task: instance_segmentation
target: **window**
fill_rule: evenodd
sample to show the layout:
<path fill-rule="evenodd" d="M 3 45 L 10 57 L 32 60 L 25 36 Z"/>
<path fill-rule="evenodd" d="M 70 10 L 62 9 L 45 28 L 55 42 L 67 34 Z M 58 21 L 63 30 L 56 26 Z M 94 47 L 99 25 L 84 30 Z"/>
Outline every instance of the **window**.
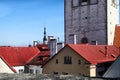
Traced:
<path fill-rule="evenodd" d="M 58 64 L 58 59 L 56 59 L 56 64 Z"/>
<path fill-rule="evenodd" d="M 88 2 L 88 0 L 82 0 L 82 2 Z"/>
<path fill-rule="evenodd" d="M 91 5 L 99 3 L 98 2 L 98 0 L 79 0 L 80 5 L 89 5 L 90 4 Z"/>
<path fill-rule="evenodd" d="M 69 44 L 76 44 L 76 35 L 74 34 L 70 34 L 69 37 Z"/>
<path fill-rule="evenodd" d="M 68 73 L 66 72 L 62 72 L 63 75 L 68 75 Z"/>
<path fill-rule="evenodd" d="M 79 1 L 80 5 L 88 5 L 89 1 L 90 0 L 79 0 L 80 2 Z"/>
<path fill-rule="evenodd" d="M 30 72 L 32 75 L 34 71 L 31 69 L 30 68 Z"/>
<path fill-rule="evenodd" d="M 23 69 L 19 69 L 19 73 L 23 73 L 25 71 Z"/>
<path fill-rule="evenodd" d="M 78 64 L 81 64 L 81 60 L 78 60 Z"/>
<path fill-rule="evenodd" d="M 65 56 L 64 59 L 64 64 L 72 64 L 72 57 L 70 56 Z"/>
<path fill-rule="evenodd" d="M 87 37 L 83 37 L 81 40 L 81 43 L 86 44 L 84 43 L 88 43 L 88 38 Z"/>
<path fill-rule="evenodd" d="M 35 70 L 35 73 L 38 74 L 40 73 L 39 70 Z"/>
<path fill-rule="evenodd" d="M 117 0 L 112 0 L 112 6 L 116 8 L 117 8 Z"/>
<path fill-rule="evenodd" d="M 54 74 L 58 74 L 58 72 L 54 72 Z"/>

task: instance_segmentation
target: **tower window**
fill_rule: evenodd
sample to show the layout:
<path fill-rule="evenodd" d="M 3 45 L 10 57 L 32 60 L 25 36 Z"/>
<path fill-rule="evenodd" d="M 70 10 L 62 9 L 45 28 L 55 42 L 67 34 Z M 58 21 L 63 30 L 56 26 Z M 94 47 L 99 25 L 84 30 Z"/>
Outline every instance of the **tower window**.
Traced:
<path fill-rule="evenodd" d="M 88 38 L 87 37 L 83 37 L 81 40 L 81 43 L 86 44 L 84 43 L 88 43 Z"/>
<path fill-rule="evenodd" d="M 79 0 L 80 5 L 88 5 L 88 4 L 92 5 L 93 4 L 97 4 L 98 2 L 98 0 Z"/>
<path fill-rule="evenodd" d="M 80 0 L 79 4 L 80 2 L 80 5 L 88 5 L 89 1 L 90 0 Z"/>
<path fill-rule="evenodd" d="M 72 34 L 70 34 L 69 37 L 69 44 L 76 44 L 76 35 Z"/>
<path fill-rule="evenodd" d="M 88 2 L 88 0 L 82 0 L 82 2 Z"/>

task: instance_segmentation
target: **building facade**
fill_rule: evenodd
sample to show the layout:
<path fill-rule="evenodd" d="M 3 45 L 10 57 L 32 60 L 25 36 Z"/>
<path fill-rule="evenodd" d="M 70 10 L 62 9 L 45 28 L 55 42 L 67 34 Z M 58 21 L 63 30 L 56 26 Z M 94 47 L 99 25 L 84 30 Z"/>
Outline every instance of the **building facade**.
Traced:
<path fill-rule="evenodd" d="M 119 20 L 119 6 L 118 8 L 119 1 L 117 0 L 65 0 L 65 7 L 64 11 L 65 15 L 65 43 L 68 44 L 76 40 L 76 43 L 80 43 L 84 42 L 93 43 L 98 42 L 98 44 L 113 44 L 114 35 L 115 25 L 118 24 Z M 71 37 L 73 37 L 76 36 L 76 39 L 73 39 L 73 41 L 71 41 Z"/>
<path fill-rule="evenodd" d="M 96 45 L 76 44 L 68 44 L 67 46 L 66 44 L 64 48 L 63 48 L 55 55 L 50 59 L 49 59 L 47 63 L 42 66 L 43 67 L 43 71 L 42 69 L 43 74 L 70 74 L 79 75 L 77 74 L 93 77 L 102 77 L 102 76 L 106 71 L 111 64 L 119 55 L 119 49 L 114 46 L 101 45 L 97 45 L 96 47 Z"/>

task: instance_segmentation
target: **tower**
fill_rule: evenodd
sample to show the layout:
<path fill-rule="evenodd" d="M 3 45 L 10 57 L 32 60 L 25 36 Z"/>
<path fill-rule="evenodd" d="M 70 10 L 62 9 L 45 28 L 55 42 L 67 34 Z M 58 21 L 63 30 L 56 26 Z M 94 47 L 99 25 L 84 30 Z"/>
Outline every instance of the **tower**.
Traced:
<path fill-rule="evenodd" d="M 46 28 L 44 26 L 44 35 L 43 40 L 43 44 L 47 44 L 46 32 Z"/>
<path fill-rule="evenodd" d="M 70 35 L 76 35 L 76 43 L 79 43 L 77 44 L 84 42 L 92 43 L 97 42 L 99 44 L 113 44 L 114 34 L 115 29 L 115 25 L 119 23 L 119 10 L 118 3 L 119 5 L 119 0 L 65 0 L 65 6 L 64 10 L 65 16 L 64 23 L 65 21 L 65 43 L 67 44 L 71 42 L 69 41 L 72 36 Z"/>

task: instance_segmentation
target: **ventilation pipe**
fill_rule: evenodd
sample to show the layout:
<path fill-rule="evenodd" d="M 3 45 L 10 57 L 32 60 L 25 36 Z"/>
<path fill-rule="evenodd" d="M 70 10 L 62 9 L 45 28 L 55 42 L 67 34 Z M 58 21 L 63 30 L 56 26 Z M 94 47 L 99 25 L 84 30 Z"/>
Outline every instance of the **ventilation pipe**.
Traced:
<path fill-rule="evenodd" d="M 108 50 L 107 52 L 108 49 L 106 45 L 105 48 L 105 56 L 108 56 Z"/>

